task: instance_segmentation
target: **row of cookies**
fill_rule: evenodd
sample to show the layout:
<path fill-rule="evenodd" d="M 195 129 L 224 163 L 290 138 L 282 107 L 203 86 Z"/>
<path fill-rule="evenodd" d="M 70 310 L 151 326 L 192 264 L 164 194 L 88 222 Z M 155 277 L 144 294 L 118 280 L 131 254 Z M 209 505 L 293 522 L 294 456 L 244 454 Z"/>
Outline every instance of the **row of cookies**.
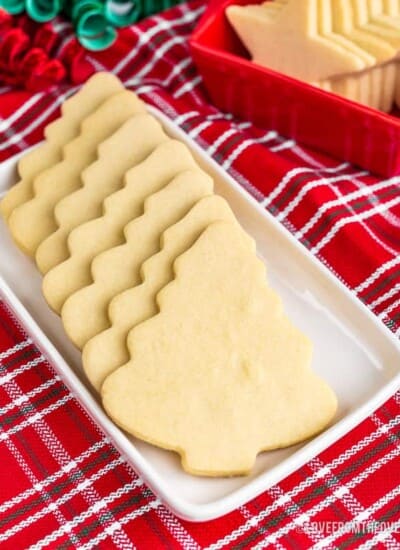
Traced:
<path fill-rule="evenodd" d="M 266 282 L 264 265 L 257 257 L 253 240 L 242 230 L 226 201 L 213 193 L 213 180 L 198 166 L 186 145 L 169 137 L 155 118 L 147 113 L 143 103 L 110 74 L 98 74 L 62 106 L 62 116 L 46 128 L 46 142 L 23 157 L 19 164 L 20 182 L 10 190 L 1 203 L 1 210 L 16 243 L 34 259 L 43 276 L 43 293 L 51 308 L 61 316 L 67 335 L 82 352 L 83 367 L 91 383 L 101 394 L 105 409 L 118 425 L 143 440 L 180 453 L 185 470 L 200 475 L 228 475 L 248 473 L 259 451 L 282 447 L 302 440 L 323 429 L 335 413 L 336 401 L 333 392 L 311 369 L 312 344 L 285 316 L 280 299 Z"/>
<path fill-rule="evenodd" d="M 367 105 L 388 112 L 393 108 L 395 101 L 400 106 L 400 0 L 270 0 L 259 5 L 229 6 L 226 11 L 229 21 L 257 63 Z"/>

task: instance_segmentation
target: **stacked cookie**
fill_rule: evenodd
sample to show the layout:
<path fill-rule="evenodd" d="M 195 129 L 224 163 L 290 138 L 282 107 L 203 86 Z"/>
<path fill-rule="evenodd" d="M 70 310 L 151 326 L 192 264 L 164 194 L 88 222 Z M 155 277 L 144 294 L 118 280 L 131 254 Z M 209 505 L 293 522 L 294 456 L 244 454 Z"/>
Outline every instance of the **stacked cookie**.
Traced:
<path fill-rule="evenodd" d="M 393 108 L 395 101 L 400 107 L 400 0 L 270 0 L 259 5 L 231 6 L 225 11 L 231 24 L 251 54 L 254 62 L 372 107 L 387 112 Z"/>
<path fill-rule="evenodd" d="M 50 307 L 61 316 L 67 335 L 82 352 L 84 371 L 95 389 L 100 392 L 106 411 L 116 423 L 138 438 L 180 453 L 185 470 L 200 475 L 229 475 L 249 473 L 258 452 L 297 443 L 323 429 L 335 413 L 336 401 L 333 392 L 311 369 L 312 344 L 285 316 L 280 299 L 266 282 L 264 265 L 257 257 L 253 240 L 242 230 L 226 201 L 213 193 L 213 180 L 197 165 L 186 145 L 169 137 L 156 119 L 146 112 L 144 104 L 112 75 L 99 73 L 62 107 L 62 116 L 46 129 L 46 141 L 19 161 L 20 182 L 4 197 L 0 209 L 18 246 L 33 257 L 43 276 L 43 293 Z"/>

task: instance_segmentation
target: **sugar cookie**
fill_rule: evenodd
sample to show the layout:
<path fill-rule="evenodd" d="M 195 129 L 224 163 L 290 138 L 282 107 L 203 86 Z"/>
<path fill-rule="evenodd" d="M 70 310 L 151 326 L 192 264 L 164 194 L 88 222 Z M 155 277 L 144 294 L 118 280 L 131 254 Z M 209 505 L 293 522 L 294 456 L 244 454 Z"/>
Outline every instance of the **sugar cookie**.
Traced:
<path fill-rule="evenodd" d="M 349 0 L 330 0 L 332 13 L 332 22 L 334 31 L 346 37 L 354 42 L 366 51 L 372 52 L 380 63 L 393 58 L 396 54 L 396 49 L 386 40 L 372 32 L 364 28 L 357 27 L 355 20 L 355 15 Z"/>
<path fill-rule="evenodd" d="M 366 67 L 371 67 L 375 65 L 377 61 L 375 57 L 367 52 L 356 44 L 342 35 L 333 31 L 332 12 L 334 8 L 328 0 L 317 0 L 317 30 L 319 34 L 351 52 L 362 60 Z M 336 75 L 329 85 L 327 80 L 321 82 L 316 85 L 328 91 L 332 91 L 354 101 L 358 101 L 365 104 L 370 104 L 371 73 L 364 71 L 359 75 L 341 76 Z M 282 9 L 291 0 L 276 0 L 263 3 L 264 8 L 271 12 L 273 6 L 277 5 L 278 9 Z M 379 108 L 377 100 L 373 106 Z"/>
<path fill-rule="evenodd" d="M 310 82 L 324 80 L 334 75 L 363 70 L 366 64 L 360 58 L 334 42 L 318 34 L 318 23 L 317 0 L 297 0 L 290 2 L 282 8 L 276 17 L 272 18 L 268 16 L 268 10 L 263 6 L 228 6 L 226 13 L 230 22 L 251 53 L 255 62 L 294 77 Z"/>
<path fill-rule="evenodd" d="M 400 29 L 400 15 L 397 10 L 399 9 L 400 3 L 398 0 L 391 4 L 389 3 L 386 7 L 384 0 L 367 0 L 367 6 L 369 18 L 373 23 L 377 23 L 381 25 L 386 26 L 393 29 L 393 28 Z"/>
<path fill-rule="evenodd" d="M 389 40 L 391 44 L 397 47 L 400 42 L 399 28 L 396 22 L 389 17 L 383 15 L 383 6 L 379 7 L 380 2 L 376 0 L 350 0 L 354 17 L 354 25 L 357 27 L 361 27 L 369 30 L 373 33 L 380 36 L 386 40 Z"/>
<path fill-rule="evenodd" d="M 332 9 L 335 9 L 328 0 L 317 0 L 316 6 L 317 12 L 317 31 L 319 35 L 332 41 L 341 47 L 346 49 L 355 55 L 361 58 L 366 68 L 375 65 L 377 61 L 375 57 L 344 36 L 333 31 L 332 18 Z M 276 6 L 277 9 L 281 9 L 286 6 L 290 0 L 285 0 L 281 1 L 275 0 L 266 2 L 263 5 L 264 8 L 270 11 Z"/>
<path fill-rule="evenodd" d="M 166 230 L 161 238 L 161 251 L 147 260 L 141 268 L 142 283 L 129 289 L 115 297 L 111 302 L 108 311 L 110 321 L 112 326 L 88 341 L 83 350 L 82 359 L 83 367 L 88 378 L 94 387 L 99 390 L 106 376 L 124 364 L 129 360 L 129 355 L 126 345 L 126 338 L 130 329 L 140 323 L 158 313 L 155 297 L 158 292 L 173 279 L 172 264 L 177 257 L 190 248 L 206 227 L 213 222 L 220 220 L 235 222 L 235 218 L 228 204 L 222 197 L 212 195 L 199 200 L 182 220 Z"/>
<path fill-rule="evenodd" d="M 58 229 L 40 244 L 36 253 L 36 262 L 39 269 L 43 274 L 64 261 L 70 256 L 66 240 L 71 230 L 85 222 L 101 216 L 103 200 L 123 186 L 123 177 L 127 170 L 144 160 L 157 146 L 168 139 L 159 122 L 149 114 L 138 114 L 130 119 L 109 138 L 98 147 L 98 160 L 85 169 L 81 176 L 83 186 L 60 201 L 53 210 Z"/>
<path fill-rule="evenodd" d="M 328 37 L 340 46 L 347 48 L 362 59 L 367 67 L 371 67 L 377 64 L 376 56 L 372 55 L 347 38 L 333 30 L 332 11 L 334 8 L 329 0 L 318 0 L 319 23 L 318 28 L 321 35 Z M 344 77 L 332 82 L 332 90 L 348 98 L 368 105 L 374 101 L 373 93 L 371 91 L 373 80 L 371 70 L 365 71 L 360 74 Z M 373 106 L 379 107 L 378 100 Z M 338 90 L 338 86 L 342 86 L 342 89 Z"/>
<path fill-rule="evenodd" d="M 385 111 L 389 111 L 392 106 L 394 95 L 395 66 L 391 64 L 386 64 L 388 60 L 393 59 L 396 54 L 396 49 L 385 39 L 367 29 L 355 26 L 353 9 L 348 0 L 330 0 L 332 12 L 332 22 L 335 32 L 342 34 L 376 57 L 378 63 L 384 66 L 372 69 L 371 74 L 371 95 L 369 103 L 372 106 Z"/>
<path fill-rule="evenodd" d="M 143 214 L 144 201 L 147 197 L 163 188 L 180 172 L 191 169 L 195 170 L 197 166 L 188 148 L 180 142 L 175 140 L 169 140 L 156 148 L 142 163 L 128 171 L 125 178 L 125 187 L 105 199 L 103 207 L 105 213 L 100 217 L 83 224 L 72 231 L 68 238 L 69 258 L 48 272 L 43 279 L 43 293 L 47 302 L 54 311 L 60 313 L 65 300 L 75 292 L 92 283 L 92 279 L 90 267 L 94 257 L 104 251 L 124 243 L 125 241 L 123 228 L 132 220 Z"/>
<path fill-rule="evenodd" d="M 392 17 L 399 17 L 400 15 L 400 1 L 398 0 L 383 0 L 382 3 L 383 13 L 388 15 Z"/>
<path fill-rule="evenodd" d="M 216 222 L 209 226 L 194 245 L 174 263 L 176 279 L 161 291 L 157 298 L 161 313 L 134 328 L 129 335 L 129 348 L 132 352 L 132 360 L 106 378 L 101 391 L 104 407 L 111 418 L 121 427 L 137 437 L 160 447 L 177 451 L 181 456 L 184 469 L 193 474 L 213 476 L 246 474 L 250 471 L 259 452 L 288 446 L 308 438 L 322 430 L 331 421 L 336 409 L 336 399 L 330 387 L 310 370 L 312 343 L 284 316 L 281 300 L 266 283 L 264 264 L 256 257 L 254 242 L 236 225 L 226 222 Z"/>
<path fill-rule="evenodd" d="M 34 255 L 39 244 L 53 232 L 57 229 L 53 211 L 54 207 L 61 199 L 81 186 L 80 172 L 97 159 L 97 148 L 99 144 L 113 133 L 127 120 L 133 115 L 145 110 L 144 104 L 132 92 L 124 91 L 114 95 L 106 101 L 92 114 L 83 121 L 81 134 L 63 148 L 63 160 L 57 164 L 41 173 L 33 182 L 34 197 L 30 200 L 13 210 L 8 220 L 11 233 L 18 246 L 28 254 Z"/>
<path fill-rule="evenodd" d="M 61 312 L 64 329 L 71 340 L 78 348 L 82 348 L 88 340 L 109 327 L 108 306 L 112 298 L 121 292 L 140 283 L 140 269 L 143 262 L 151 256 L 159 251 L 161 234 L 170 226 L 182 218 L 199 199 L 213 192 L 213 180 L 202 171 L 186 171 L 179 175 L 165 188 L 147 198 L 145 203 L 144 214 L 127 225 L 124 230 L 126 240 L 124 244 L 101 253 L 93 261 L 91 268 L 93 284 L 81 289 L 66 300 Z"/>
<path fill-rule="evenodd" d="M 22 157 L 18 164 L 19 182 L 11 188 L 0 203 L 0 211 L 6 221 L 14 209 L 30 199 L 33 195 L 32 182 L 43 171 L 62 160 L 62 148 L 79 134 L 81 124 L 85 117 L 96 110 L 102 103 L 113 95 L 124 90 L 121 82 L 110 73 L 97 73 L 88 80 L 81 90 L 63 103 L 61 109 L 61 117 L 45 127 L 44 133 L 46 141 Z"/>

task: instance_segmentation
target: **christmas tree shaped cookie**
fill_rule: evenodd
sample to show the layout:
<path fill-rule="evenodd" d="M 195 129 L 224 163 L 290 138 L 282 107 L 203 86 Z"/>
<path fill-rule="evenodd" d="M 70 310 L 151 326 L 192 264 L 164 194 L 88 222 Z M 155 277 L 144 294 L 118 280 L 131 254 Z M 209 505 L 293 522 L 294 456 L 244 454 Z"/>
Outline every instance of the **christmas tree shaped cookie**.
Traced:
<path fill-rule="evenodd" d="M 143 262 L 160 250 L 160 238 L 164 231 L 183 217 L 197 201 L 213 192 L 213 180 L 205 173 L 198 170 L 182 173 L 163 189 L 148 198 L 145 203 L 144 214 L 127 225 L 124 230 L 126 240 L 124 244 L 101 253 L 93 260 L 91 268 L 94 283 L 80 290 L 68 298 L 63 307 L 61 313 L 64 329 L 71 340 L 78 348 L 82 348 L 88 340 L 109 327 L 108 306 L 112 298 L 121 292 L 141 282 L 140 269 Z"/>
<path fill-rule="evenodd" d="M 63 305 L 67 298 L 82 288 L 92 284 L 91 266 L 92 260 L 100 253 L 124 243 L 125 239 L 123 229 L 129 222 L 143 214 L 144 208 L 144 202 L 147 197 L 163 188 L 176 176 L 181 172 L 187 170 L 194 170 L 198 168 L 188 148 L 181 142 L 174 140 L 168 140 L 153 151 L 143 162 L 129 170 L 124 178 L 125 186 L 105 199 L 103 206 L 104 211 L 102 216 L 78 226 L 69 234 L 68 241 L 69 258 L 51 270 L 44 276 L 42 290 L 47 302 L 55 312 L 60 313 Z"/>
<path fill-rule="evenodd" d="M 330 388 L 311 369 L 312 346 L 308 338 L 295 328 L 285 315 L 279 298 L 266 282 L 264 265 L 256 258 L 254 243 L 238 226 L 228 222 L 216 222 L 209 226 L 194 245 L 174 263 L 176 278 L 160 292 L 157 299 L 161 313 L 131 330 L 128 343 L 133 359 L 106 378 L 101 391 L 104 407 L 111 418 L 126 431 L 157 446 L 179 452 L 185 470 L 194 474 L 214 476 L 246 474 L 250 471 L 259 452 L 288 446 L 308 438 L 325 428 L 336 412 L 336 399 Z"/>
<path fill-rule="evenodd" d="M 123 178 L 127 170 L 144 160 L 159 144 L 168 139 L 159 122 L 149 114 L 139 114 L 132 117 L 108 139 L 98 146 L 98 160 L 82 172 L 81 178 L 83 186 L 60 201 L 54 209 L 54 217 L 59 228 L 40 244 L 36 253 L 36 262 L 40 271 L 44 274 L 57 265 L 61 263 L 69 257 L 67 239 L 71 230 L 85 222 L 101 215 L 103 200 L 123 186 Z"/>
<path fill-rule="evenodd" d="M 173 272 L 172 265 L 175 259 L 192 245 L 206 227 L 213 222 L 220 220 L 235 222 L 235 218 L 227 202 L 222 197 L 211 195 L 197 202 L 184 218 L 164 232 L 161 241 L 161 251 L 147 260 L 142 266 L 141 271 L 142 283 L 129 289 L 115 297 L 111 302 L 108 311 L 111 324 L 110 328 L 102 332 L 87 342 L 82 353 L 83 367 L 88 378 L 94 387 L 99 390 L 105 377 L 129 360 L 129 353 L 126 346 L 126 339 L 130 329 L 149 318 L 157 314 L 158 310 L 155 298 L 158 292 L 173 279 Z"/>
<path fill-rule="evenodd" d="M 61 199 L 81 186 L 80 174 L 88 166 L 97 159 L 97 148 L 99 144 L 111 135 L 125 122 L 132 116 L 145 111 L 144 105 L 132 92 L 124 91 L 114 95 L 100 106 L 95 112 L 84 120 L 80 135 L 66 145 L 63 149 L 63 160 L 57 164 L 41 173 L 33 182 L 34 197 L 12 211 L 8 221 L 12 236 L 21 249 L 33 256 L 41 242 L 58 228 L 54 218 L 54 207 Z"/>
<path fill-rule="evenodd" d="M 22 157 L 18 164 L 18 172 L 21 179 L 16 185 L 11 188 L 0 204 L 0 210 L 6 221 L 14 209 L 33 197 L 32 182 L 43 171 L 58 163 L 62 158 L 62 148 L 79 134 L 81 122 L 99 107 L 102 103 L 113 95 L 123 90 L 122 84 L 116 77 L 109 73 L 97 73 L 87 81 L 80 91 L 62 104 L 61 111 L 61 117 L 46 126 L 44 134 L 46 141 L 33 150 Z"/>
<path fill-rule="evenodd" d="M 326 37 L 321 36 L 318 31 L 318 17 L 317 0 L 298 0 L 290 1 L 279 11 L 275 13 L 275 17 L 271 17 L 265 6 L 229 6 L 226 11 L 228 19 L 250 52 L 255 62 L 288 75 L 310 82 L 317 82 L 338 74 L 355 72 L 366 68 L 366 64 L 360 57 Z"/>

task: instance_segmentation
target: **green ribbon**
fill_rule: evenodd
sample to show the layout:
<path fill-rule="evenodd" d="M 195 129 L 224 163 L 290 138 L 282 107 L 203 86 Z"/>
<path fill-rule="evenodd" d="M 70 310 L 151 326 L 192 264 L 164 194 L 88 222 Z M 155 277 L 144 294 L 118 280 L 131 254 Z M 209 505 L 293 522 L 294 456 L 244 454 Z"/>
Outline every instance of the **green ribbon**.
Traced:
<path fill-rule="evenodd" d="M 8 12 L 13 15 L 17 15 L 22 13 L 25 9 L 25 0 L 0 0 L 0 7 L 4 9 Z"/>
<path fill-rule="evenodd" d="M 103 50 L 109 47 L 117 38 L 117 32 L 106 16 L 104 8 L 104 3 L 98 0 L 78 0 L 73 3 L 71 14 L 77 37 L 81 44 L 86 48 L 93 51 Z"/>
<path fill-rule="evenodd" d="M 29 16 L 34 20 L 41 23 L 47 22 L 51 20 L 58 15 L 62 8 L 62 4 L 61 0 L 26 0 L 26 11 Z"/>
<path fill-rule="evenodd" d="M 0 0 L 0 6 L 11 14 L 16 15 L 21 13 L 25 10 L 32 19 L 41 23 L 49 21 L 59 14 L 62 10 L 71 18 L 79 42 L 87 49 L 96 51 L 108 48 L 117 38 L 116 28 L 128 26 L 143 18 L 156 13 L 179 3 L 184 0 Z"/>
<path fill-rule="evenodd" d="M 143 17 L 146 17 L 162 11 L 182 2 L 182 0 L 141 0 Z"/>
<path fill-rule="evenodd" d="M 138 0 L 134 1 L 128 0 L 106 0 L 105 5 L 105 14 L 109 22 L 117 27 L 126 27 L 138 21 L 142 16 L 141 2 Z"/>

